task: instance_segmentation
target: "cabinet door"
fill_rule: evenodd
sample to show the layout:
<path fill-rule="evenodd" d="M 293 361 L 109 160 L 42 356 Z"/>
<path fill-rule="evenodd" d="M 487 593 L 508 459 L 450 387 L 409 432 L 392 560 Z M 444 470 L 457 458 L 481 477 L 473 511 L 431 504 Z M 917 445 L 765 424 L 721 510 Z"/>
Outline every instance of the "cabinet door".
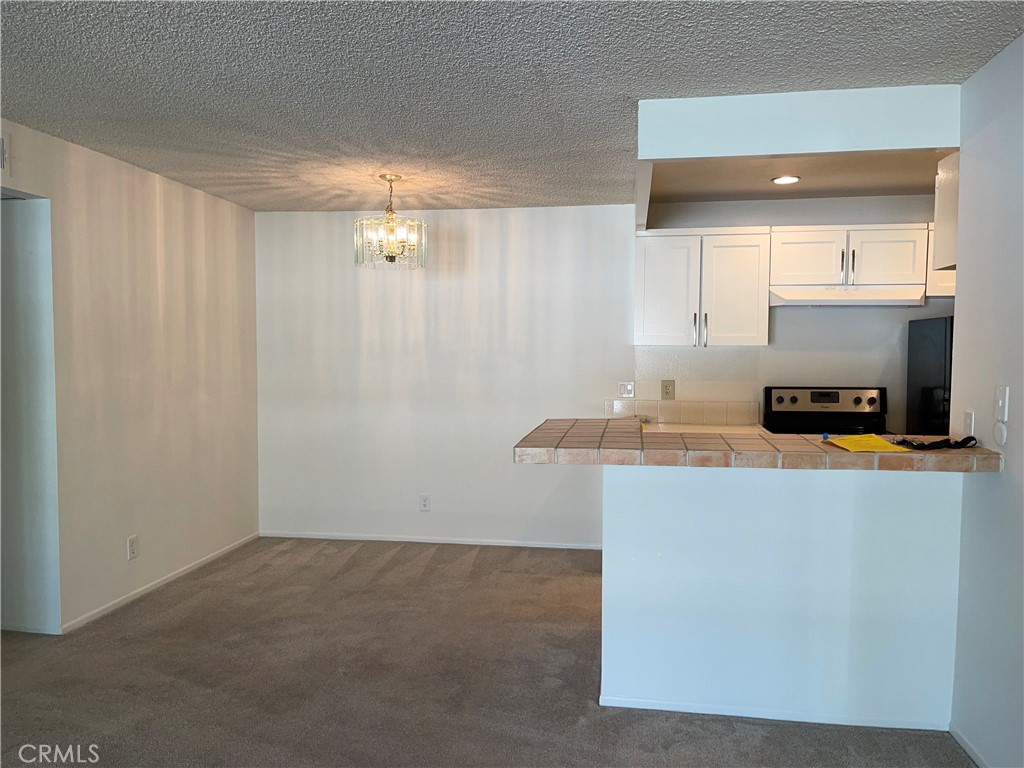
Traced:
<path fill-rule="evenodd" d="M 837 285 L 843 283 L 846 263 L 846 244 L 847 234 L 845 230 L 774 231 L 771 235 L 771 258 L 770 281 L 772 285 Z"/>
<path fill-rule="evenodd" d="M 935 269 L 935 232 L 929 228 L 928 253 L 928 267 L 926 289 L 926 296 L 955 296 L 956 274 L 955 269 Z"/>
<path fill-rule="evenodd" d="M 638 345 L 696 345 L 696 327 L 699 308 L 701 238 L 697 236 L 643 236 L 636 238 L 636 250 L 634 343 Z"/>
<path fill-rule="evenodd" d="M 701 345 L 768 345 L 769 291 L 769 259 L 770 235 L 760 235 L 717 235 L 703 237 L 701 293 Z"/>
<path fill-rule="evenodd" d="M 942 268 L 955 267 L 957 261 L 959 166 L 960 153 L 958 151 L 938 162 L 935 191 L 935 216 L 934 227 L 937 235 L 934 246 L 934 264 Z"/>
<path fill-rule="evenodd" d="M 925 284 L 927 268 L 927 228 L 916 229 L 868 230 L 849 230 L 849 284 L 870 285 Z"/>

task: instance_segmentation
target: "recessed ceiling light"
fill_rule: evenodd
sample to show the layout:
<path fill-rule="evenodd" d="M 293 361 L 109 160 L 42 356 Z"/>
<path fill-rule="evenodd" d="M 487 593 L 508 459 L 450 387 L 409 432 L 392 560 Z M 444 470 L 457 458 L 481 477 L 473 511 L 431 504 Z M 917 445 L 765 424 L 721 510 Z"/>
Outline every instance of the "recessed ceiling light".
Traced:
<path fill-rule="evenodd" d="M 777 177 L 773 178 L 772 177 L 771 181 L 776 184 L 783 185 L 792 184 L 796 183 L 801 180 L 799 176 L 787 175 Z"/>

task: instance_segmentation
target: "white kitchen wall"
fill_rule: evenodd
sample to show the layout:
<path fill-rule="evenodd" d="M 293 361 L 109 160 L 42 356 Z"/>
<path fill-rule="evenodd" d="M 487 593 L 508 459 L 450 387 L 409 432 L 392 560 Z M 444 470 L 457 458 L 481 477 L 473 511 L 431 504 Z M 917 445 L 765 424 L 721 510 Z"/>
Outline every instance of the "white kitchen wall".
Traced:
<path fill-rule="evenodd" d="M 712 468 L 693 471 L 670 467 L 604 467 L 601 704 L 805 721 L 944 730 L 949 725 L 956 623 L 961 475 L 955 473 L 806 471 Z"/>
<path fill-rule="evenodd" d="M 934 220 L 934 195 L 889 195 L 884 196 L 835 197 L 831 198 L 763 200 L 651 204 L 649 209 L 648 229 L 683 227 L 825 225 L 911 223 L 930 222 Z"/>
<path fill-rule="evenodd" d="M 1024 766 L 1021 724 L 1024 720 L 1024 396 L 1024 369 L 1022 291 L 1024 284 L 1024 237 L 1022 230 L 1024 159 L 1024 38 L 1019 38 L 962 85 L 962 131 L 957 278 L 958 319 L 954 336 L 952 401 L 953 425 L 961 421 L 964 409 L 976 411 L 976 433 L 987 447 L 993 447 L 994 389 L 999 383 L 1010 386 L 1010 406 L 1004 470 L 1000 475 L 964 477 L 957 649 L 951 731 L 981 766 Z"/>
<path fill-rule="evenodd" d="M 769 346 L 761 347 L 694 348 L 690 347 L 635 347 L 637 398 L 659 399 L 661 379 L 675 379 L 678 400 L 761 400 L 764 385 L 825 386 L 884 386 L 888 388 L 889 415 L 887 423 L 890 431 L 901 432 L 905 427 L 907 332 L 907 322 L 912 319 L 954 314 L 954 299 L 935 298 L 922 307 L 778 307 L 770 309 Z"/>
<path fill-rule="evenodd" d="M 260 527 L 264 533 L 356 537 L 596 546 L 600 544 L 601 468 L 513 465 L 512 445 L 546 417 L 601 415 L 611 381 L 632 378 L 633 206 L 433 211 L 426 213 L 431 249 L 426 270 L 408 273 L 356 270 L 352 260 L 352 213 L 258 213 L 256 219 L 260 469 Z M 431 494 L 432 511 L 417 511 L 420 493 Z"/>
<path fill-rule="evenodd" d="M 254 228 L 252 212 L 130 165 L 6 121 L 2 131 L 10 140 L 10 166 L 4 170 L 3 186 L 50 199 L 59 513 L 61 624 L 66 630 L 258 532 L 256 414 Z M 138 534 L 138 559 L 126 561 L 126 538 Z"/>
<path fill-rule="evenodd" d="M 2 388 L 3 433 L 2 438 L 2 549 L 2 625 L 4 629 L 52 633 L 60 633 L 60 583 L 56 445 L 56 418 L 52 276 L 51 271 L 50 204 L 46 199 L 0 202 L 0 216 L 3 305 L 2 352 L 3 369 Z"/>

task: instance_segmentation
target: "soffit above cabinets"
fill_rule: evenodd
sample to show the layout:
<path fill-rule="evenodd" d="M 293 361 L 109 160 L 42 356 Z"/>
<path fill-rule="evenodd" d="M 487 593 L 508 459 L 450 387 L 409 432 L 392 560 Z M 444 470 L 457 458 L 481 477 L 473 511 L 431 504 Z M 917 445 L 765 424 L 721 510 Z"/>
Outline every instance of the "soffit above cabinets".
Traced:
<path fill-rule="evenodd" d="M 656 204 L 665 203 L 898 195 L 934 194 L 937 163 L 956 148 L 921 149 L 824 153 L 794 155 L 698 158 L 654 161 L 649 201 Z M 770 179 L 784 175 L 801 176 L 799 184 L 775 185 Z"/>

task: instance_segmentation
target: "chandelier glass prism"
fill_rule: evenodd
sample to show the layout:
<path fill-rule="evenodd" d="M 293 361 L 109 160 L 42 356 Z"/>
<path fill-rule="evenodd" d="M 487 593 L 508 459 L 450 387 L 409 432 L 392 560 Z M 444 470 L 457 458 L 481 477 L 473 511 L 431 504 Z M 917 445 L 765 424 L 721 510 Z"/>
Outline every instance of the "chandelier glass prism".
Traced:
<path fill-rule="evenodd" d="M 388 203 L 383 216 L 359 218 L 354 223 L 355 265 L 365 268 L 379 268 L 399 270 L 411 270 L 425 267 L 426 247 L 426 224 L 422 220 L 397 215 L 392 207 L 393 183 L 402 177 L 396 174 L 381 174 L 380 178 L 388 182 L 389 188 Z"/>

